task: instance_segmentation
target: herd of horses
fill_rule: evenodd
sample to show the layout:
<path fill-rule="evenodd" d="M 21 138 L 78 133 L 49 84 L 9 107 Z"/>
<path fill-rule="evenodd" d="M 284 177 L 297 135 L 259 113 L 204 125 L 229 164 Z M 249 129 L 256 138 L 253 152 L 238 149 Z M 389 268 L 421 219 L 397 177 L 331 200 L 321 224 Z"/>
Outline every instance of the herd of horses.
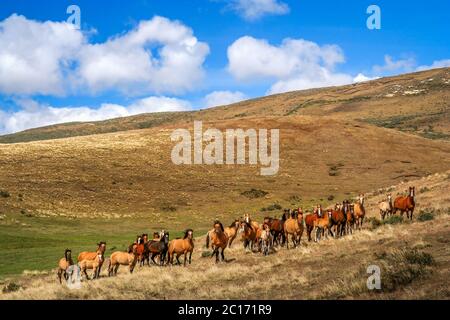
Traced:
<path fill-rule="evenodd" d="M 291 241 L 294 248 L 298 246 L 306 227 L 308 241 L 312 241 L 319 242 L 323 238 L 333 237 L 338 238 L 362 229 L 366 212 L 364 204 L 365 200 L 364 194 L 360 194 L 355 203 L 345 200 L 331 208 L 323 209 L 321 205 L 315 206 L 311 212 L 303 212 L 302 208 L 290 209 L 285 209 L 280 219 L 266 216 L 261 224 L 253 220 L 247 213 L 239 219 L 235 219 L 227 228 L 218 220 L 215 221 L 212 229 L 206 233 L 206 248 L 212 247 L 211 257 L 216 257 L 216 262 L 225 261 L 224 251 L 227 247 L 231 247 L 234 240 L 240 235 L 245 249 L 267 255 L 275 251 L 275 248 L 284 246 L 288 249 Z M 128 266 L 131 274 L 137 264 L 141 266 L 150 265 L 150 260 L 156 265 L 173 265 L 174 257 L 180 266 L 180 256 L 184 256 L 184 265 L 191 264 L 194 247 L 193 230 L 187 229 L 182 238 L 170 240 L 169 233 L 163 230 L 153 234 L 153 239 L 149 239 L 147 234 L 139 235 L 126 251 L 119 251 L 113 252 L 107 261 L 108 275 L 112 276 L 117 274 L 119 266 Z M 381 219 L 396 214 L 399 210 L 401 214 L 407 213 L 407 218 L 412 220 L 415 206 L 415 187 L 409 187 L 408 196 L 398 196 L 393 203 L 391 194 L 387 194 L 387 199 L 379 203 L 380 215 Z M 106 243 L 100 242 L 95 252 L 81 252 L 78 256 L 77 266 L 82 274 L 88 279 L 87 269 L 93 270 L 93 279 L 98 278 L 105 259 Z M 74 265 L 70 249 L 66 249 L 64 257 L 59 260 L 58 276 L 61 283 L 63 277 L 68 279 L 68 270 Z"/>

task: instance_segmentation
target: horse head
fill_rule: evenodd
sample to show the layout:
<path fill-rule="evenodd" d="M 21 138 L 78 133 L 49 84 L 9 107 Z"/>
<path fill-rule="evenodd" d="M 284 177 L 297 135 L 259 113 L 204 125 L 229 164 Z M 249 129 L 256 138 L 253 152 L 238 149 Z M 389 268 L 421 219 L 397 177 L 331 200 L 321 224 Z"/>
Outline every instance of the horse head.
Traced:
<path fill-rule="evenodd" d="M 65 257 L 66 261 L 70 261 L 72 259 L 71 256 L 71 252 L 73 252 L 69 249 L 66 249 L 65 252 Z"/>
<path fill-rule="evenodd" d="M 99 251 L 103 253 L 106 251 L 106 242 L 102 241 L 103 242 L 99 242 L 98 245 L 97 243 L 98 247 L 97 251 Z"/>
<path fill-rule="evenodd" d="M 163 236 L 163 238 L 162 236 L 160 242 L 163 242 L 167 245 L 169 242 L 169 233 L 167 232 L 165 232 Z"/>
<path fill-rule="evenodd" d="M 185 232 L 184 238 L 182 239 L 187 239 L 192 240 L 193 238 L 193 230 L 191 229 L 187 229 Z"/>

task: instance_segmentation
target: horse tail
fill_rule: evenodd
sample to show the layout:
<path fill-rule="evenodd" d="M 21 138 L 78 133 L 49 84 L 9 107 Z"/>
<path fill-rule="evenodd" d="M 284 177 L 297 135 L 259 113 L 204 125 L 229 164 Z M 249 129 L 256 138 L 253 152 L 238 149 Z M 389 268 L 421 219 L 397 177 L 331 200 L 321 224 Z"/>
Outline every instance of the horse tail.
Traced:
<path fill-rule="evenodd" d="M 210 236 L 210 232 L 208 232 L 206 236 L 206 248 L 209 248 Z"/>

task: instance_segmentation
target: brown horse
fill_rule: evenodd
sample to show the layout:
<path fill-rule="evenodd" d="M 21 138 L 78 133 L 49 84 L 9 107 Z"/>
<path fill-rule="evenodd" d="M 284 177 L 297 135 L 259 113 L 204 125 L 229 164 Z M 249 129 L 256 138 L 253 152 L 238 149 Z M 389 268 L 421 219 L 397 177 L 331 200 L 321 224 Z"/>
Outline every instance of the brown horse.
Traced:
<path fill-rule="evenodd" d="M 291 235 L 292 243 L 293 241 L 294 249 L 297 245 L 301 244 L 300 243 L 304 228 L 303 225 L 303 213 L 300 207 L 298 210 L 294 211 L 291 218 L 287 219 L 285 223 L 284 224 L 284 230 L 286 241 L 286 245 L 288 250 L 289 248 L 289 235 Z"/>
<path fill-rule="evenodd" d="M 193 229 L 186 229 L 183 239 L 175 239 L 169 242 L 168 257 L 168 263 L 173 264 L 174 257 L 176 254 L 176 259 L 178 264 L 182 264 L 179 260 L 179 256 L 184 254 L 184 265 L 186 268 L 187 256 L 189 252 L 189 264 L 191 264 L 192 253 L 194 249 L 193 234 Z"/>
<path fill-rule="evenodd" d="M 216 263 L 220 262 L 219 261 L 219 249 L 222 249 L 221 252 L 222 261 L 225 261 L 224 252 L 224 251 L 228 244 L 229 238 L 227 234 L 223 229 L 223 228 L 222 224 L 218 221 L 216 221 L 214 225 L 213 231 L 209 231 L 206 237 L 206 248 L 209 248 L 209 245 L 211 241 L 211 246 L 213 250 L 212 257 L 215 255 L 216 257 Z"/>
<path fill-rule="evenodd" d="M 256 242 L 259 228 L 257 228 L 244 220 L 244 221 L 241 222 L 240 232 L 242 233 L 242 239 L 244 243 L 244 249 L 249 248 L 252 252 L 253 250 L 254 245 Z"/>
<path fill-rule="evenodd" d="M 265 224 L 269 225 L 271 233 L 272 233 L 274 245 L 283 245 L 285 242 L 284 228 L 284 224 L 288 217 L 288 215 L 286 212 L 282 215 L 281 219 L 279 219 L 268 217 L 265 218 L 264 221 Z"/>
<path fill-rule="evenodd" d="M 58 266 L 58 270 L 57 274 L 59 279 L 60 285 L 62 282 L 62 277 L 63 275 L 65 280 L 69 279 L 68 278 L 68 276 L 67 272 L 68 268 L 74 264 L 71 255 L 71 251 L 70 249 L 66 249 L 65 251 L 64 258 L 61 258 L 59 261 Z"/>
<path fill-rule="evenodd" d="M 350 204 L 349 206 L 349 210 L 347 211 L 346 228 L 346 233 L 348 234 L 352 234 L 355 221 L 354 208 L 354 204 Z"/>
<path fill-rule="evenodd" d="M 315 241 L 316 242 L 321 239 L 321 235 L 325 235 L 327 238 L 329 232 L 333 237 L 333 233 L 331 229 L 333 224 L 332 221 L 332 214 L 333 210 L 332 209 L 328 209 L 326 213 L 322 217 L 318 217 L 314 222 L 314 227 L 316 228 Z"/>
<path fill-rule="evenodd" d="M 336 238 L 343 235 L 345 231 L 346 219 L 347 212 L 349 211 L 349 205 L 347 201 L 344 201 L 342 205 L 339 210 L 331 210 L 331 217 L 332 227 L 334 227 L 334 234 L 335 238 Z"/>
<path fill-rule="evenodd" d="M 240 227 L 240 223 L 239 219 L 235 219 L 235 220 L 230 226 L 225 228 L 224 231 L 228 237 L 229 240 L 228 245 L 230 249 L 232 244 L 232 243 L 235 239 L 237 237 L 238 231 Z"/>
<path fill-rule="evenodd" d="M 116 275 L 119 267 L 121 265 L 129 266 L 130 275 L 133 271 L 135 266 L 138 261 L 138 257 L 139 257 L 137 250 L 138 246 L 136 243 L 132 248 L 132 252 L 131 253 L 125 252 L 113 252 L 109 260 L 108 270 L 108 274 L 109 276 Z"/>
<path fill-rule="evenodd" d="M 392 214 L 394 214 L 399 210 L 400 210 L 402 217 L 405 211 L 408 219 L 412 220 L 413 218 L 413 214 L 415 207 L 415 199 L 414 201 L 415 193 L 415 187 L 409 187 L 409 192 L 408 196 L 400 196 L 395 199 L 393 207 Z"/>
<path fill-rule="evenodd" d="M 104 254 L 106 250 L 106 242 L 102 242 L 98 243 L 98 247 L 96 252 L 81 252 L 78 256 L 77 260 L 79 264 L 81 269 L 85 274 L 88 279 L 86 269 L 93 269 L 94 273 L 93 278 L 98 278 L 100 274 L 102 265 L 104 261 Z M 83 266 L 86 268 L 83 270 Z"/>
<path fill-rule="evenodd" d="M 308 241 L 312 241 L 311 234 L 314 228 L 314 222 L 320 217 L 322 217 L 322 208 L 319 204 L 316 208 L 313 208 L 313 212 L 314 213 L 305 215 L 305 222 L 308 239 Z"/>
<path fill-rule="evenodd" d="M 357 204 L 356 202 L 354 205 L 354 209 L 355 223 L 356 229 L 360 230 L 362 228 L 365 215 L 364 200 L 365 200 L 364 195 L 365 194 L 360 194 L 358 198 Z"/>

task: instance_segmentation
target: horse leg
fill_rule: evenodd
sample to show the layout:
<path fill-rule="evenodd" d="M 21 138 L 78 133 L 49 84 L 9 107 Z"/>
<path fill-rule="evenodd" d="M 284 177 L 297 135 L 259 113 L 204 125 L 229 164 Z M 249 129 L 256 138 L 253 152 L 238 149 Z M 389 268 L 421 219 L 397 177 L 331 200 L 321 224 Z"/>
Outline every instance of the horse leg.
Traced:
<path fill-rule="evenodd" d="M 184 255 L 184 267 L 186 267 L 187 257 L 187 252 L 185 252 Z"/>
<path fill-rule="evenodd" d="M 176 256 L 177 264 L 180 265 L 181 265 L 181 262 L 179 260 L 179 256 L 182 255 L 177 253 Z"/>

